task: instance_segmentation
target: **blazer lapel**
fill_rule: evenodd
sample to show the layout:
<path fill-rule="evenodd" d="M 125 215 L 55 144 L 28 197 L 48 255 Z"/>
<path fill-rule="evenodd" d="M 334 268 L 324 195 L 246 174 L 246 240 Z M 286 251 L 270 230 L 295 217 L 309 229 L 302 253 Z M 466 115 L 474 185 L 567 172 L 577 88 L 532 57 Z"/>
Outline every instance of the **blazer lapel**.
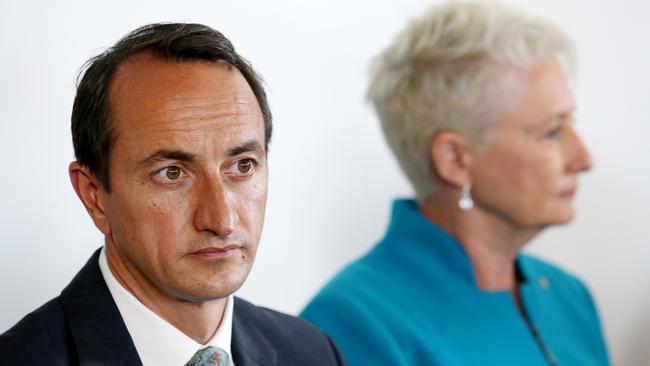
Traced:
<path fill-rule="evenodd" d="M 60 298 L 69 323 L 80 365 L 142 365 L 134 345 L 117 307 L 106 285 L 98 265 L 100 249 L 94 253 L 86 264 L 67 287 L 62 292 Z"/>
<path fill-rule="evenodd" d="M 256 317 L 251 312 L 255 309 L 251 309 L 243 304 L 238 298 L 235 298 L 233 314 L 233 328 L 231 345 L 233 354 L 234 363 L 238 366 L 251 366 L 260 365 L 269 366 L 278 365 L 277 360 L 277 352 L 268 340 L 269 335 L 261 332 L 252 320 Z"/>

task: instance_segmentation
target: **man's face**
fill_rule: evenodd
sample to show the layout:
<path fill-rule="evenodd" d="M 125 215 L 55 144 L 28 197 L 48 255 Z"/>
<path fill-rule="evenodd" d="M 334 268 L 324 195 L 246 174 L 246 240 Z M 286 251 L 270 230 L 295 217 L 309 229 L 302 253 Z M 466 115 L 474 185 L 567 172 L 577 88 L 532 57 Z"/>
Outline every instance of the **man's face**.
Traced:
<path fill-rule="evenodd" d="M 111 194 L 100 191 L 106 202 L 105 212 L 108 222 L 107 245 L 114 245 L 131 276 L 143 280 L 166 295 L 179 299 L 200 302 L 224 297 L 234 292 L 242 285 L 252 266 L 262 228 L 267 192 L 267 171 L 263 117 L 257 101 L 247 82 L 238 70 L 227 65 L 200 61 L 190 62 L 172 62 L 162 60 L 150 54 L 142 54 L 130 58 L 117 72 L 110 90 L 110 98 L 117 137 L 110 158 Z"/>

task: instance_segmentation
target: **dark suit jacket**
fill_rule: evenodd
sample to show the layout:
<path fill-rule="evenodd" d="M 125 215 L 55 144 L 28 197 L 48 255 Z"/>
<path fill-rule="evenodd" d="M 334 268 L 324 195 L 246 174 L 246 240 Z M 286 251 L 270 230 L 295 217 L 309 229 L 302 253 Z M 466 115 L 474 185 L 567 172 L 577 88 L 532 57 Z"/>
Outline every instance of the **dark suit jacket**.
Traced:
<path fill-rule="evenodd" d="M 142 365 L 137 352 L 116 305 L 103 278 L 98 263 L 99 249 L 59 296 L 28 315 L 0 337 L 0 364 L 8 365 Z M 232 352 L 236 366 L 269 365 L 295 366 L 319 365 L 342 365 L 343 361 L 336 347 L 326 335 L 303 320 L 271 310 L 255 306 L 239 298 L 235 298 L 233 319 Z"/>

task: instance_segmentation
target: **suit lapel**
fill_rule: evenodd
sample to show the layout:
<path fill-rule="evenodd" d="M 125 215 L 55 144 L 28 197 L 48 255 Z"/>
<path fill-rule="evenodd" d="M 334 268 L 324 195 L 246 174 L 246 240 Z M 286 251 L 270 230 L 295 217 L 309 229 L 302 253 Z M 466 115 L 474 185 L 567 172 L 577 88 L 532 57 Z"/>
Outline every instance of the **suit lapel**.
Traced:
<path fill-rule="evenodd" d="M 117 307 L 105 283 L 98 264 L 100 250 L 97 250 L 68 286 L 63 290 L 60 297 L 70 328 L 74 341 L 80 365 L 125 365 L 142 366 L 134 345 Z"/>
<path fill-rule="evenodd" d="M 269 334 L 263 334 L 255 324 L 253 320 L 256 316 L 252 313 L 255 309 L 248 304 L 246 304 L 236 297 L 233 312 L 233 323 L 232 342 L 231 346 L 233 354 L 234 363 L 238 366 L 253 366 L 260 365 L 269 366 L 278 365 L 277 360 L 277 353 L 274 347 L 270 343 L 268 339 Z"/>

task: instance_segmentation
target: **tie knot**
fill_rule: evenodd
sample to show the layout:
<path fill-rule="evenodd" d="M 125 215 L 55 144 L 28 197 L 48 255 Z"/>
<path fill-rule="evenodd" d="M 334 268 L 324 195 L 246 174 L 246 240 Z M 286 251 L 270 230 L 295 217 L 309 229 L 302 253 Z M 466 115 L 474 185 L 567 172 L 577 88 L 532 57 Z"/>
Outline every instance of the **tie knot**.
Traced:
<path fill-rule="evenodd" d="M 184 366 L 207 366 L 211 365 L 222 366 L 226 366 L 229 364 L 228 360 L 228 356 L 226 352 L 220 348 L 211 346 L 201 349 L 194 354 L 190 361 L 188 361 Z"/>

